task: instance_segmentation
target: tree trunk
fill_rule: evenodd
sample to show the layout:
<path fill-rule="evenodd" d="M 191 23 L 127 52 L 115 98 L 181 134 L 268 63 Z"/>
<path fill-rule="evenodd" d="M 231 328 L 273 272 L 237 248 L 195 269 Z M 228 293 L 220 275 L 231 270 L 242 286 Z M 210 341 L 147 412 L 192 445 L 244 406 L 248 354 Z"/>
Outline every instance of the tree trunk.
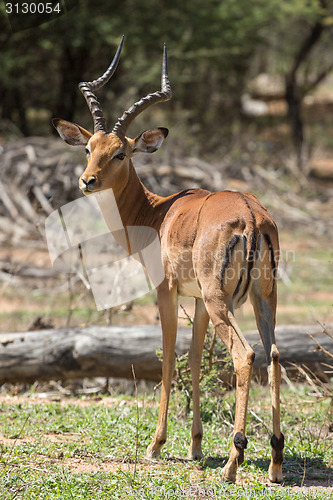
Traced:
<path fill-rule="evenodd" d="M 16 124 L 16 125 L 26 137 L 29 135 L 29 130 L 26 117 L 26 111 L 24 103 L 22 99 L 21 91 L 17 88 L 12 88 L 10 89 L 4 89 L 1 93 L 1 101 L 3 102 L 1 115 L 2 119 L 10 121 Z"/>
<path fill-rule="evenodd" d="M 300 169 L 302 169 L 303 163 L 303 153 L 304 131 L 303 120 L 301 111 L 302 101 L 302 96 L 300 95 L 300 91 L 297 86 L 295 78 L 291 78 L 290 76 L 286 78 L 285 92 L 285 96 L 287 104 L 288 112 L 288 118 L 290 123 L 292 140 L 294 148 L 296 154 L 297 164 Z"/>
<path fill-rule="evenodd" d="M 11 382 L 32 382 L 36 380 L 54 380 L 102 376 L 109 377 L 132 378 L 132 365 L 133 363 L 137 379 L 161 380 L 161 362 L 157 359 L 156 350 L 162 345 L 161 330 L 159 326 L 121 326 L 50 329 L 18 333 L 0 334 L 0 384 Z M 322 352 L 316 349 L 317 345 L 309 337 L 307 333 L 314 335 L 326 350 L 333 352 L 333 339 L 322 333 L 320 327 L 292 326 L 281 326 L 276 329 L 277 344 L 280 352 L 280 363 L 287 368 L 291 362 L 303 363 L 314 368 L 316 364 L 323 362 L 332 362 L 332 360 Z M 248 341 L 253 347 L 256 354 L 255 366 L 258 373 L 266 373 L 266 363 L 263 349 L 257 331 L 245 332 Z M 191 330 L 182 328 L 178 332 L 176 351 L 178 355 L 188 352 L 191 339 Z"/>
<path fill-rule="evenodd" d="M 78 85 L 82 79 L 89 51 L 87 47 L 82 47 L 76 50 L 64 44 L 61 61 L 61 65 L 59 71 L 61 78 L 54 114 L 56 116 L 69 121 L 73 121 L 76 106 L 77 90 Z"/>
<path fill-rule="evenodd" d="M 324 16 L 313 24 L 308 34 L 303 40 L 298 50 L 295 55 L 291 68 L 285 79 L 285 96 L 288 108 L 288 116 L 290 123 L 292 139 L 296 155 L 299 168 L 302 169 L 303 163 L 303 154 L 304 132 L 303 121 L 301 112 L 301 108 L 303 99 L 306 94 L 307 82 L 300 83 L 299 73 L 300 69 L 306 62 L 309 58 L 311 52 L 314 47 L 319 41 L 325 29 L 324 20 Z M 326 0 L 321 0 L 321 4 L 323 11 L 327 9 L 327 4 Z"/>

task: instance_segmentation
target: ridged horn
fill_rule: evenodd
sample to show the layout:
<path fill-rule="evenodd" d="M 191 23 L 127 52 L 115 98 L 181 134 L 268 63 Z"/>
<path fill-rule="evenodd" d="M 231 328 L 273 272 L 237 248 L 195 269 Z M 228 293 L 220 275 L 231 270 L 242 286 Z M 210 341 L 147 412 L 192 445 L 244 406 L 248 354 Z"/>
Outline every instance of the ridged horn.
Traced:
<path fill-rule="evenodd" d="M 126 111 L 123 114 L 118 120 L 114 126 L 112 132 L 117 135 L 120 139 L 124 138 L 128 127 L 135 118 L 142 112 L 150 106 L 156 103 L 166 101 L 170 99 L 172 95 L 171 87 L 169 82 L 168 73 L 167 56 L 166 45 L 164 43 L 162 68 L 161 87 L 161 91 L 151 93 L 141 99 L 135 103 Z"/>
<path fill-rule="evenodd" d="M 92 115 L 94 123 L 94 133 L 101 131 L 106 132 L 106 121 L 101 107 L 94 93 L 95 90 L 97 90 L 106 84 L 110 79 L 114 73 L 117 67 L 119 60 L 121 52 L 124 39 L 124 35 L 123 35 L 120 42 L 115 55 L 110 65 L 103 75 L 99 78 L 91 82 L 83 82 L 79 83 L 79 88 L 83 94 L 88 105 L 90 111 Z"/>

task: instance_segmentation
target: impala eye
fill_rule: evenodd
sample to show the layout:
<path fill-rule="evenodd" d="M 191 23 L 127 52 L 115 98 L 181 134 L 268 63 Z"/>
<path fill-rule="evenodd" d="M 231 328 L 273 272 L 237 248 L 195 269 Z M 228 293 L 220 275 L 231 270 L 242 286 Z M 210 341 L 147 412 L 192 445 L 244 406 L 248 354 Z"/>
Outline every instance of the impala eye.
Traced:
<path fill-rule="evenodd" d="M 85 148 L 85 153 L 88 155 L 92 154 L 91 153 L 89 149 L 87 148 Z"/>
<path fill-rule="evenodd" d="M 124 160 L 125 156 L 127 156 L 123 153 L 120 153 L 114 157 L 120 160 Z"/>

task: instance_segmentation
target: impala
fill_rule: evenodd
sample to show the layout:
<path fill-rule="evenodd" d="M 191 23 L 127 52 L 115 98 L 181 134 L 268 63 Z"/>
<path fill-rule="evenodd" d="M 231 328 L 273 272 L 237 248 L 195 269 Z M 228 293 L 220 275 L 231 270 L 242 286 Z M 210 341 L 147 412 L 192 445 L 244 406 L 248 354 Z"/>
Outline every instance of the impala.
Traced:
<path fill-rule="evenodd" d="M 175 366 L 175 345 L 177 329 L 178 295 L 195 297 L 195 310 L 189 358 L 193 389 L 193 420 L 189 453 L 190 459 L 200 459 L 202 455 L 201 443 L 203 434 L 199 403 L 199 378 L 204 338 L 210 320 L 232 357 L 236 379 L 236 406 L 232 446 L 229 458 L 223 470 L 224 480 L 235 482 L 237 467 L 242 463 L 247 442 L 245 431 L 250 384 L 255 354 L 236 323 L 233 311 L 250 296 L 267 361 L 272 401 L 273 425 L 271 462 L 269 468 L 269 480 L 281 483 L 284 440 L 280 427 L 280 389 L 281 371 L 274 333 L 277 295 L 276 285 L 279 245 L 277 228 L 271 216 L 253 194 L 225 191 L 214 193 L 201 189 L 188 189 L 164 198 L 152 193 L 143 185 L 135 171 L 132 161 L 134 155 L 141 152 L 152 153 L 160 147 L 168 134 L 168 130 L 162 127 L 145 131 L 133 140 L 125 135 L 130 123 L 150 105 L 171 99 L 171 89 L 168 76 L 166 47 L 163 56 L 161 90 L 147 95 L 130 107 L 115 124 L 111 133 L 107 132 L 106 123 L 101 107 L 94 92 L 109 80 L 117 67 L 123 42 L 123 37 L 111 65 L 98 80 L 78 84 L 91 111 L 94 124 L 93 134 L 76 124 L 54 118 L 53 123 L 61 137 L 71 145 L 84 147 L 87 154 L 87 166 L 79 181 L 79 187 L 85 195 L 112 188 L 124 226 L 147 226 L 155 229 L 159 235 L 165 276 L 157 291 L 163 338 L 162 386 L 157 428 L 147 451 L 147 457 L 158 457 L 167 437 L 167 417 L 170 389 Z"/>

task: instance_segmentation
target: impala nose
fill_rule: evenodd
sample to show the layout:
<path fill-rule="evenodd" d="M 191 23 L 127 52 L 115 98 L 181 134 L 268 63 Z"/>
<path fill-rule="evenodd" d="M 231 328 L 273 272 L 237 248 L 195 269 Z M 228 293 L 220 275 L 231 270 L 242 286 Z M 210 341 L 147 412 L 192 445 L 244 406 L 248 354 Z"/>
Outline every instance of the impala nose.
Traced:
<path fill-rule="evenodd" d="M 81 179 L 83 183 L 82 189 L 87 190 L 92 190 L 94 189 L 93 184 L 94 184 L 96 180 L 95 176 L 91 176 L 87 178 L 83 176 L 82 175 Z"/>

